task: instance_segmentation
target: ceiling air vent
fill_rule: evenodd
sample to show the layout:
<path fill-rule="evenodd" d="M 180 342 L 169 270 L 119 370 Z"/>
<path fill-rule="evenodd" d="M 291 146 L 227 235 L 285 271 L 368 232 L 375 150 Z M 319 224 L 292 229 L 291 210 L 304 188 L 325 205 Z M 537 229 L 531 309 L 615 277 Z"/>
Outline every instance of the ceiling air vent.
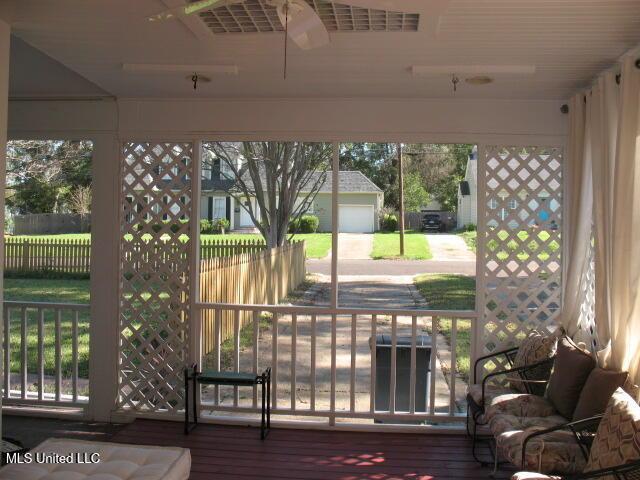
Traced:
<path fill-rule="evenodd" d="M 419 14 L 413 14 L 372 9 L 353 7 L 325 0 L 305 0 L 318 14 L 328 31 L 339 32 L 365 32 L 378 31 L 417 32 L 419 23 Z M 278 18 L 276 9 L 268 4 L 263 0 L 247 0 L 242 3 L 214 8 L 200 12 L 199 16 L 214 33 L 282 32 L 283 28 Z"/>

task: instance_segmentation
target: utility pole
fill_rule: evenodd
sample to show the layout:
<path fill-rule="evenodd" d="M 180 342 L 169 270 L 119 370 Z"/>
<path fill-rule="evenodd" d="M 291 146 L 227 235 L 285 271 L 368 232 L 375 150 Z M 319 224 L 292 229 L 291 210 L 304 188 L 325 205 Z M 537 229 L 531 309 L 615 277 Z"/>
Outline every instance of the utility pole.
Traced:
<path fill-rule="evenodd" d="M 398 142 L 397 146 L 398 156 L 398 172 L 399 194 L 399 221 L 400 243 L 400 255 L 403 256 L 405 255 L 404 221 L 404 199 L 403 176 L 403 161 L 402 144 Z"/>

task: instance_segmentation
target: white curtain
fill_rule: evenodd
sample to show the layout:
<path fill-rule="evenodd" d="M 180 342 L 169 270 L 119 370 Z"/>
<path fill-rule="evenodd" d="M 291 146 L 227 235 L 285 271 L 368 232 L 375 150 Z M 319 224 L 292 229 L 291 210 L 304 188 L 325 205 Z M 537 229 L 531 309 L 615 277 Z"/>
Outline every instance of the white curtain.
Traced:
<path fill-rule="evenodd" d="M 568 244 L 571 253 L 568 257 L 564 282 L 562 325 L 571 337 L 575 337 L 581 332 L 580 328 L 582 304 L 586 301 L 584 285 L 589 267 L 589 244 L 592 226 L 592 214 L 591 207 L 593 200 L 591 158 L 589 154 L 590 117 L 585 106 L 585 98 L 583 94 L 577 94 L 569 101 L 569 139 L 564 169 L 566 177 L 565 188 L 565 240 Z"/>
<path fill-rule="evenodd" d="M 640 384 L 640 127 L 640 70 L 635 65 L 636 57 L 627 57 L 622 66 L 622 75 L 620 89 L 620 111 L 617 129 L 617 139 L 613 172 L 612 196 L 612 229 L 603 233 L 610 246 L 609 308 L 610 314 L 608 325 L 610 340 L 609 347 L 602 357 L 606 365 L 618 369 L 629 370 L 631 379 Z"/>
<path fill-rule="evenodd" d="M 619 87 L 614 73 L 607 73 L 597 79 L 587 101 L 590 107 L 592 123 L 590 145 L 590 150 L 593 172 L 593 188 L 594 196 L 593 203 L 595 251 L 595 314 L 597 335 L 600 345 L 605 345 L 609 342 L 610 302 L 609 294 L 611 273 L 613 238 L 611 234 L 613 227 L 613 184 L 617 138 L 617 131 L 619 111 Z"/>

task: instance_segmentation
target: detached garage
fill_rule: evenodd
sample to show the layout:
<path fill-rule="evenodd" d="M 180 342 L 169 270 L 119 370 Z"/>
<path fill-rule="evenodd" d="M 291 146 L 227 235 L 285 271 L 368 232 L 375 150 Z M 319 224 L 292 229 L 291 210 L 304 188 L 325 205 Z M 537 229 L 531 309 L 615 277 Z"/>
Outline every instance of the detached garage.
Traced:
<path fill-rule="evenodd" d="M 339 171 L 339 192 L 338 196 L 339 218 L 339 231 L 347 233 L 371 233 L 379 229 L 380 213 L 383 203 L 383 191 L 375 185 L 372 181 L 359 171 Z M 330 170 L 326 175 L 326 179 L 320 189 L 313 203 L 313 214 L 319 217 L 319 231 L 328 232 L 332 230 L 331 214 L 332 210 L 332 176 Z"/>
<path fill-rule="evenodd" d="M 348 233 L 373 233 L 375 230 L 375 210 L 373 205 L 343 205 L 339 205 L 339 232 Z"/>

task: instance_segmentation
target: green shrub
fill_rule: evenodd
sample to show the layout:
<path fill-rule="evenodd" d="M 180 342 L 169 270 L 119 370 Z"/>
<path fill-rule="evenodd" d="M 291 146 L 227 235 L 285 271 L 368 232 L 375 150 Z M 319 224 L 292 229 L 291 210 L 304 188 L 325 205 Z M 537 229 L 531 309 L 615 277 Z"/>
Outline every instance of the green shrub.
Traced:
<path fill-rule="evenodd" d="M 294 218 L 296 219 L 291 220 L 288 227 L 288 233 L 292 234 L 295 233 L 299 233 L 300 223 L 300 219 L 298 218 Z"/>
<path fill-rule="evenodd" d="M 397 230 L 398 226 L 398 220 L 396 215 L 392 214 L 385 214 L 383 218 L 382 225 L 382 230 L 386 232 L 394 232 Z"/>
<path fill-rule="evenodd" d="M 209 234 L 213 233 L 214 229 L 212 223 L 212 222 L 207 219 L 201 219 L 200 222 L 200 233 L 203 234 Z"/>
<path fill-rule="evenodd" d="M 316 233 L 318 229 L 319 225 L 319 218 L 314 215 L 303 215 L 300 219 L 300 233 Z"/>
<path fill-rule="evenodd" d="M 230 223 L 228 219 L 224 218 L 220 218 L 213 221 L 213 229 L 217 232 L 225 234 L 224 233 L 229 230 L 230 224 Z"/>
<path fill-rule="evenodd" d="M 468 224 L 463 227 L 465 232 L 472 232 L 477 230 L 477 228 L 475 224 Z"/>

